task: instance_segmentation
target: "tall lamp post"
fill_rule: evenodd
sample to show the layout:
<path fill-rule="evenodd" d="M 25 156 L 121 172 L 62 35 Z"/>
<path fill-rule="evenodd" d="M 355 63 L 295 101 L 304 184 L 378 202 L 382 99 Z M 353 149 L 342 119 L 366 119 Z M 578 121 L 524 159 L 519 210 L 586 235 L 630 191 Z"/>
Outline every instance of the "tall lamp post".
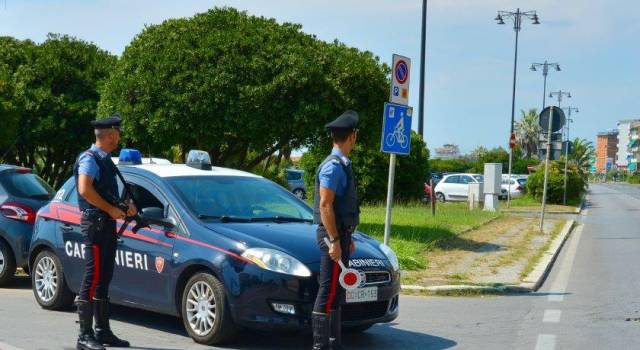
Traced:
<path fill-rule="evenodd" d="M 422 18 L 421 41 L 420 70 L 420 76 L 419 99 L 419 108 L 418 131 L 419 135 L 423 138 L 424 126 L 424 95 L 425 73 L 425 59 L 426 51 L 425 53 L 426 37 L 426 29 L 427 7 L 427 0 L 423 0 L 422 9 Z"/>
<path fill-rule="evenodd" d="M 571 142 L 570 139 L 570 125 L 573 121 L 572 116 L 572 111 L 578 113 L 579 109 L 574 107 L 570 107 L 563 108 L 568 112 L 568 116 L 566 126 L 566 136 L 565 157 L 564 180 L 563 206 L 567 204 L 567 174 L 568 162 L 569 146 Z"/>
<path fill-rule="evenodd" d="M 515 97 L 517 68 L 518 46 L 518 34 L 522 27 L 522 19 L 523 17 L 531 19 L 533 24 L 540 24 L 536 11 L 522 11 L 518 8 L 515 12 L 511 11 L 499 11 L 495 19 L 499 25 L 505 25 L 504 18 L 509 18 L 513 21 L 515 34 L 515 45 L 514 64 L 513 77 L 512 100 L 510 132 L 510 143 L 509 166 L 509 175 L 507 199 L 507 207 L 510 207 L 511 192 L 510 188 L 512 171 L 513 155 L 515 144 L 514 124 L 515 114 Z"/>
<path fill-rule="evenodd" d="M 560 67 L 558 63 L 550 63 L 545 60 L 545 62 L 543 63 L 532 63 L 530 70 L 535 71 L 539 68 L 542 68 L 542 73 L 544 78 L 543 97 L 542 109 L 543 111 L 546 106 L 546 92 L 547 78 L 549 70 L 550 67 L 555 69 L 557 71 L 561 71 Z"/>

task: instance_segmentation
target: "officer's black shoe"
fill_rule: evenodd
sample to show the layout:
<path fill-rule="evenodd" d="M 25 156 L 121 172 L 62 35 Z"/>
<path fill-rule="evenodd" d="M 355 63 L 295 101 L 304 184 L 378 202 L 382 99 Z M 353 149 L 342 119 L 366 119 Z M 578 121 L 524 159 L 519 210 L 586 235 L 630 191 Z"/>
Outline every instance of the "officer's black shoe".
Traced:
<path fill-rule="evenodd" d="M 109 317 L 110 316 L 109 309 L 109 299 L 99 300 L 94 300 L 96 324 L 95 335 L 97 341 L 101 344 L 107 347 L 123 347 L 125 348 L 130 346 L 129 342 L 121 339 L 114 335 L 110 328 Z"/>
<path fill-rule="evenodd" d="M 339 350 L 343 349 L 342 344 L 342 329 L 341 314 L 341 310 L 340 309 L 336 310 L 331 310 L 329 315 L 330 321 L 330 344 L 332 350 Z"/>
<path fill-rule="evenodd" d="M 95 339 L 93 329 L 93 305 L 87 301 L 77 300 L 76 304 L 78 308 L 80 331 L 76 346 L 76 350 L 105 350 L 105 348 Z"/>
<path fill-rule="evenodd" d="M 331 350 L 331 347 L 329 341 L 330 326 L 329 321 L 329 317 L 327 314 L 314 312 L 312 314 L 312 324 L 313 336 L 314 342 L 312 350 Z"/>

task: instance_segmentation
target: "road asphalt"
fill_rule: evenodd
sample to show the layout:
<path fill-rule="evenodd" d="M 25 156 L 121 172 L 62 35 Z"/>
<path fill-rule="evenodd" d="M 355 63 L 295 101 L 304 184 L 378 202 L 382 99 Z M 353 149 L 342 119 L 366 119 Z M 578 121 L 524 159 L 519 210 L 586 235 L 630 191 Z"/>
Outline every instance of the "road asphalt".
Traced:
<path fill-rule="evenodd" d="M 477 297 L 429 297 L 401 296 L 401 316 L 391 324 L 375 326 L 365 333 L 345 335 L 345 349 L 529 349 L 542 350 L 565 349 L 640 349 L 640 267 L 640 186 L 592 184 L 586 208 L 578 219 L 580 223 L 567 242 L 541 289 L 535 293 Z M 20 279 L 8 288 L 0 289 L 0 350 L 73 349 L 77 330 L 75 313 L 46 311 L 39 308 L 33 298 L 28 279 Z M 216 349 L 195 344 L 186 334 L 179 319 L 122 307 L 115 307 L 112 326 L 116 333 L 131 341 L 135 349 Z M 244 331 L 236 342 L 220 349 L 311 349 L 311 338 L 309 333 L 284 334 Z"/>

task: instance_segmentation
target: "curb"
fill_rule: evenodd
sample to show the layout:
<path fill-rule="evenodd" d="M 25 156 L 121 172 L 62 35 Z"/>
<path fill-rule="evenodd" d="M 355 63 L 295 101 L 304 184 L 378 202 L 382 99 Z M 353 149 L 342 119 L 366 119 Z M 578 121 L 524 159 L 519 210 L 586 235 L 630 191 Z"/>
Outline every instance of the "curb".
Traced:
<path fill-rule="evenodd" d="M 549 248 L 544 254 L 541 259 L 531 273 L 524 278 L 522 283 L 518 284 L 520 288 L 531 291 L 536 291 L 541 286 L 552 267 L 554 262 L 572 230 L 575 225 L 575 220 L 570 220 L 565 225 L 565 226 L 559 235 L 551 244 Z"/>
<path fill-rule="evenodd" d="M 441 293 L 454 292 L 501 293 L 509 292 L 518 293 L 526 293 L 535 291 L 540 288 L 568 237 L 572 231 L 575 225 L 575 220 L 569 220 L 565 225 L 562 231 L 551 244 L 549 248 L 543 255 L 531 273 L 524 278 L 521 284 L 492 286 L 464 285 L 451 285 L 431 286 L 427 287 L 415 285 L 401 285 L 401 290 L 422 292 Z"/>

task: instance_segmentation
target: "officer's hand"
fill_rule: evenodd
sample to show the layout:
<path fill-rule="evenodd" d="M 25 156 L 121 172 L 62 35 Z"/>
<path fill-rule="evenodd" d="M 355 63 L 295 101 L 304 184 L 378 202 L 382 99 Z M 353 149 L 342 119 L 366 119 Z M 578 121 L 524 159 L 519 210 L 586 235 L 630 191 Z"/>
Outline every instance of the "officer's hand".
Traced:
<path fill-rule="evenodd" d="M 338 262 L 341 258 L 342 253 L 340 243 L 341 242 L 337 241 L 335 242 L 330 244 L 329 251 L 329 255 L 333 261 Z"/>
<path fill-rule="evenodd" d="M 126 215 L 124 211 L 117 207 L 113 206 L 112 206 L 109 211 L 108 213 L 112 219 L 116 220 L 119 219 L 124 219 Z"/>
<path fill-rule="evenodd" d="M 137 210 L 136 206 L 132 203 L 129 203 L 128 207 L 127 216 L 131 217 L 136 215 L 138 211 Z"/>
<path fill-rule="evenodd" d="M 350 245 L 350 252 L 352 255 L 355 251 L 356 245 L 355 247 L 355 243 L 352 239 Z"/>

